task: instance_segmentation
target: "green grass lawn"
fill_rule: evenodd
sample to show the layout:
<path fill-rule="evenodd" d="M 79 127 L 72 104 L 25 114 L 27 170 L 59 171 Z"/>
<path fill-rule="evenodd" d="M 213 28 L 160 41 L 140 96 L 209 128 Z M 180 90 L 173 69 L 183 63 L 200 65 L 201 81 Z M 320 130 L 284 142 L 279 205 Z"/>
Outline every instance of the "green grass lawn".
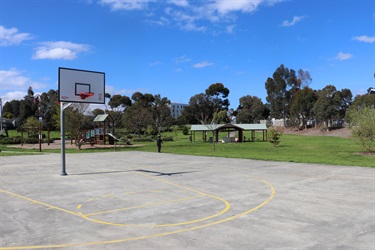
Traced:
<path fill-rule="evenodd" d="M 281 138 L 281 142 L 278 147 L 274 147 L 271 143 L 262 141 L 239 143 L 215 143 L 215 149 L 211 143 L 195 142 L 189 142 L 188 137 L 184 137 L 177 141 L 163 143 L 162 152 L 168 153 L 218 157 L 251 159 L 292 162 L 325 164 L 334 165 L 357 166 L 375 167 L 375 156 L 363 155 L 361 147 L 352 140 L 348 139 L 330 136 L 312 136 L 290 135 L 284 134 Z M 157 152 L 156 143 L 146 143 L 145 147 L 132 150 L 139 150 L 151 152 Z M 261 139 L 261 136 L 257 136 Z"/>
<path fill-rule="evenodd" d="M 375 155 L 364 155 L 361 147 L 353 140 L 344 138 L 329 136 L 308 136 L 284 134 L 281 138 L 281 142 L 278 147 L 274 147 L 271 143 L 262 141 L 262 133 L 256 134 L 257 142 L 233 143 L 215 143 L 215 151 L 213 144 L 206 142 L 198 141 L 200 138 L 196 135 L 196 142 L 189 142 L 189 136 L 178 134 L 177 141 L 175 133 L 164 133 L 162 137 L 169 136 L 174 137 L 174 141 L 165 141 L 162 147 L 162 152 L 166 153 L 218 157 L 266 160 L 275 161 L 310 163 L 334 165 L 354 166 L 375 167 Z M 142 147 L 130 148 L 116 148 L 117 151 L 134 151 L 157 152 L 156 142 L 140 142 L 135 144 L 142 144 Z M 15 149 L 7 148 L 6 145 L 0 145 L 0 149 L 8 152 L 1 152 L 0 156 L 9 155 L 34 154 L 39 154 L 38 150 Z M 65 153 L 75 153 L 106 152 L 115 150 L 114 149 L 85 149 L 79 151 L 75 149 L 67 149 Z M 43 152 L 50 152 L 59 153 L 61 150 L 43 150 Z M 226 135 L 219 135 L 221 137 Z"/>

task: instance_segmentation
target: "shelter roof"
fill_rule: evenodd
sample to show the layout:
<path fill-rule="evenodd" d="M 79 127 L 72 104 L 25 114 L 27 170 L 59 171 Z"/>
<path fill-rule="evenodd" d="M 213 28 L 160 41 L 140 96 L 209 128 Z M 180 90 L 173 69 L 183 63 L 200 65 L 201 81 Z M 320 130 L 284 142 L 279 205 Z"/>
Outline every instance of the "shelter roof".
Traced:
<path fill-rule="evenodd" d="M 216 124 L 212 125 L 206 124 L 208 125 L 192 125 L 191 127 L 191 131 L 206 131 L 217 130 L 221 128 L 235 128 L 243 130 L 267 130 L 267 128 L 265 124 Z"/>
<path fill-rule="evenodd" d="M 103 122 L 107 119 L 108 115 L 109 114 L 101 114 L 97 115 L 93 121 L 94 122 Z"/>

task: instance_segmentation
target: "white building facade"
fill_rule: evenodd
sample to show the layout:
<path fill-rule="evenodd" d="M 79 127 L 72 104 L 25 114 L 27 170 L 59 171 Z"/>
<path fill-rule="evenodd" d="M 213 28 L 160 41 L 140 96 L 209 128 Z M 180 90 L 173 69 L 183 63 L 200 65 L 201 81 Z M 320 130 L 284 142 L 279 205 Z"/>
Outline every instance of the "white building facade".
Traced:
<path fill-rule="evenodd" d="M 183 108 L 188 106 L 188 104 L 178 103 L 171 103 L 170 106 L 171 112 L 171 116 L 175 118 L 176 118 L 180 116 L 181 116 L 183 109 Z"/>

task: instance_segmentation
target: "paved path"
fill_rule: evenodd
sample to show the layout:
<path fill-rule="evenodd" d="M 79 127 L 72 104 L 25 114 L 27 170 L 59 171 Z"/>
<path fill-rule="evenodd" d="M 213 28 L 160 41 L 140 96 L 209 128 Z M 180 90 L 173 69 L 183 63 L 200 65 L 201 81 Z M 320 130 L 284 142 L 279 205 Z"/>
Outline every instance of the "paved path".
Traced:
<path fill-rule="evenodd" d="M 0 189 L 0 249 L 149 249 L 375 249 L 375 168 L 332 166 L 190 156 L 139 152 L 113 152 L 111 153 L 66 154 L 67 176 L 61 176 L 61 159 L 59 154 L 49 154 L 38 156 L 22 156 L 0 157 L 1 184 Z"/>

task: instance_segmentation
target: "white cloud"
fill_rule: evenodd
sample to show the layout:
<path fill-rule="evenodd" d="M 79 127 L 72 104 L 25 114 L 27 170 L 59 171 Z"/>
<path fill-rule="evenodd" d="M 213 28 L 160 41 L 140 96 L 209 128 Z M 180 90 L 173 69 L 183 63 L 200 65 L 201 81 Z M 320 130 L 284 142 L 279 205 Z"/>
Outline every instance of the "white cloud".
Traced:
<path fill-rule="evenodd" d="M 255 11 L 259 5 L 263 2 L 266 2 L 263 0 L 237 0 L 233 1 L 223 0 L 215 0 L 213 4 L 213 7 L 221 14 L 226 14 L 226 13 L 234 11 L 251 12 Z"/>
<path fill-rule="evenodd" d="M 155 61 L 148 64 L 150 65 L 148 66 L 153 67 L 158 66 L 162 64 L 160 61 Z"/>
<path fill-rule="evenodd" d="M 112 10 L 141 10 L 147 7 L 150 2 L 156 2 L 156 0 L 100 0 L 99 2 L 104 5 L 109 5 Z"/>
<path fill-rule="evenodd" d="M 202 61 L 204 62 L 197 63 L 191 66 L 194 68 L 202 68 L 206 67 L 211 66 L 214 64 L 206 61 Z"/>
<path fill-rule="evenodd" d="M 166 2 L 172 4 L 183 7 L 187 7 L 189 4 L 187 0 L 169 0 Z"/>
<path fill-rule="evenodd" d="M 26 90 L 25 92 L 18 91 L 14 91 L 12 92 L 8 92 L 4 95 L 1 96 L 3 106 L 6 102 L 9 102 L 13 100 L 20 100 L 24 99 L 24 98 L 27 94 Z"/>
<path fill-rule="evenodd" d="M 228 25 L 226 28 L 227 33 L 233 33 L 235 26 L 236 25 Z"/>
<path fill-rule="evenodd" d="M 35 59 L 55 59 L 72 60 L 76 58 L 78 54 L 82 52 L 90 50 L 90 46 L 83 44 L 77 44 L 69 42 L 61 41 L 57 41 L 59 42 L 47 42 L 41 43 L 41 46 L 37 48 L 32 58 Z"/>
<path fill-rule="evenodd" d="M 186 63 L 191 61 L 191 58 L 189 58 L 184 55 L 185 56 L 181 56 L 172 60 L 173 62 L 177 64 Z"/>
<path fill-rule="evenodd" d="M 236 19 L 236 12 L 251 13 L 257 10 L 261 5 L 272 6 L 285 0 L 199 0 L 201 1 L 193 0 L 98 0 L 102 5 L 109 6 L 113 11 L 122 10 L 126 11 L 139 10 L 143 10 L 147 9 L 146 18 L 145 22 L 162 26 L 169 25 L 173 25 L 183 30 L 203 32 L 211 31 L 217 34 L 217 31 L 213 31 L 212 29 L 222 29 L 219 32 L 232 32 L 234 26 L 232 26 Z M 225 26 L 216 25 L 215 27 L 208 28 L 207 22 L 213 22 L 218 24 L 223 23 Z M 155 14 L 162 8 L 164 8 L 164 14 L 163 16 Z"/>
<path fill-rule="evenodd" d="M 283 21 L 281 25 L 284 27 L 289 27 L 293 26 L 299 22 L 307 16 L 294 16 L 292 20 L 290 21 L 287 20 Z"/>
<path fill-rule="evenodd" d="M 30 78 L 26 76 L 22 72 L 15 69 L 8 70 L 0 70 L 0 75 L 1 97 L 4 103 L 11 100 L 18 100 L 23 99 L 27 92 L 28 87 L 31 86 L 36 90 L 45 88 L 47 85 L 39 81 L 35 81 Z M 4 90 L 10 90 L 6 94 L 2 94 Z"/>
<path fill-rule="evenodd" d="M 131 89 L 119 89 L 115 87 L 110 85 L 106 85 L 105 88 L 105 92 L 111 94 L 112 96 L 117 94 L 124 95 L 131 97 L 132 94 L 136 92 L 147 93 L 149 90 L 145 88 Z"/>
<path fill-rule="evenodd" d="M 0 46 L 5 46 L 16 45 L 22 43 L 23 41 L 32 39 L 32 38 L 31 34 L 27 33 L 19 33 L 17 28 L 12 28 L 8 29 L 3 26 L 0 26 Z"/>
<path fill-rule="evenodd" d="M 352 37 L 354 38 L 352 39 L 359 41 L 369 43 L 374 43 L 375 41 L 375 37 L 369 37 L 365 35 L 361 36 Z"/>
<path fill-rule="evenodd" d="M 25 92 L 27 89 L 28 85 L 31 85 L 31 80 L 27 77 L 23 76 L 22 73 L 14 69 L 10 69 L 12 70 L 0 70 L 0 81 L 1 89 L 20 89 L 25 88 Z"/>
<path fill-rule="evenodd" d="M 341 61 L 350 59 L 351 57 L 352 59 L 352 54 L 348 53 L 339 52 L 337 56 L 334 58 L 337 60 L 341 60 Z"/>

